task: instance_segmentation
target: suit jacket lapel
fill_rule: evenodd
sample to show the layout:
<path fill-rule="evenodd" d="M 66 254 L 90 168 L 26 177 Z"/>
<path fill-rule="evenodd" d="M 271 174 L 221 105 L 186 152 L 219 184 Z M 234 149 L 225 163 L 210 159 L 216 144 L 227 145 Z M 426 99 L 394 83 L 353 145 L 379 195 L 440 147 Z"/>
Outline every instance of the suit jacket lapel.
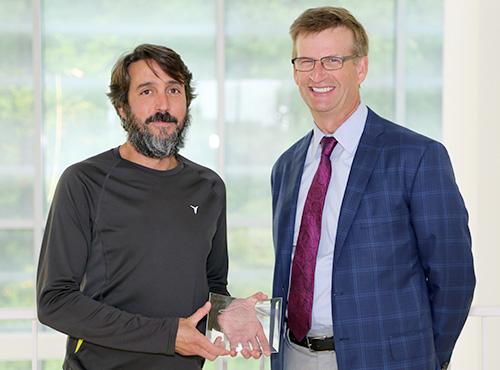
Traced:
<path fill-rule="evenodd" d="M 352 165 L 340 212 L 335 245 L 334 258 L 334 263 L 338 260 L 346 238 L 355 216 L 369 179 L 372 173 L 382 148 L 381 135 L 383 131 L 382 119 L 369 109 L 366 124 L 357 149 Z"/>
<path fill-rule="evenodd" d="M 284 174 L 284 179 L 289 185 L 284 187 L 284 196 L 282 204 L 288 206 L 282 210 L 280 221 L 288 227 L 279 227 L 278 230 L 292 230 L 292 232 L 287 232 L 283 235 L 285 238 L 281 244 L 281 248 L 284 248 L 291 253 L 293 241 L 293 232 L 295 225 L 295 220 L 297 205 L 298 194 L 306 156 L 312 135 L 312 130 L 298 142 L 295 150 L 290 154 L 294 156 L 290 161 L 290 165 Z"/>

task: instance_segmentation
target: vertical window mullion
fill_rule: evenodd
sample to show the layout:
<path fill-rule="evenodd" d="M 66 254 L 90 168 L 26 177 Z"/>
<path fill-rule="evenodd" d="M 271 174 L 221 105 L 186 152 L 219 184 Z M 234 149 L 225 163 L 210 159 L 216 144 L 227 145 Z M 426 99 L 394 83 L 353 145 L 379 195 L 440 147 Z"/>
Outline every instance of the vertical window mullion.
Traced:
<path fill-rule="evenodd" d="M 406 0 L 395 0 L 395 50 L 394 54 L 395 62 L 395 92 L 394 96 L 395 102 L 395 121 L 400 124 L 406 124 L 406 54 Z"/>
<path fill-rule="evenodd" d="M 41 0 L 32 0 L 33 23 L 32 27 L 32 55 L 34 107 L 33 112 L 33 118 L 35 137 L 35 143 L 33 163 L 34 170 L 33 215 L 33 261 L 35 267 L 37 263 L 42 237 L 43 209 L 43 198 L 42 191 L 43 187 L 42 146 L 42 122 L 43 118 L 42 113 L 42 46 L 41 23 Z M 32 370 L 38 370 L 38 322 L 36 318 L 36 309 L 32 319 Z"/>
<path fill-rule="evenodd" d="M 217 113 L 216 126 L 217 134 L 219 137 L 219 143 L 217 161 L 217 169 L 220 176 L 225 180 L 225 147 L 224 143 L 225 131 L 225 0 L 217 0 L 215 4 L 215 10 L 216 14 L 215 18 L 216 26 L 216 71 L 217 94 Z"/>
<path fill-rule="evenodd" d="M 219 143 L 217 159 L 217 171 L 221 178 L 225 179 L 225 147 L 224 143 L 225 133 L 225 0 L 216 0 L 215 5 L 215 26 L 216 32 L 215 36 L 216 48 L 216 60 L 215 67 L 217 91 L 217 109 L 216 128 L 219 139 Z M 228 370 L 228 362 L 226 357 L 221 357 L 218 362 L 218 370 Z"/>

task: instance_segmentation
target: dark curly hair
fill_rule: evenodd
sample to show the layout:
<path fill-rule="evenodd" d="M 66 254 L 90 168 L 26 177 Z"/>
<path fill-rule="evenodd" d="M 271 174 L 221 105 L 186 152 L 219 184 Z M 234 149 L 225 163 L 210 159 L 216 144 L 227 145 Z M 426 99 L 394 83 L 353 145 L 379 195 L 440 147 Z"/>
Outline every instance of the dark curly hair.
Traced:
<path fill-rule="evenodd" d="M 113 68 L 109 87 L 110 91 L 107 95 L 119 114 L 119 109 L 128 106 L 128 93 L 130 85 L 130 77 L 128 68 L 132 63 L 143 60 L 149 65 L 151 61 L 155 61 L 165 73 L 169 74 L 173 78 L 184 85 L 188 109 L 191 102 L 196 96 L 194 92 L 194 88 L 191 84 L 192 78 L 192 74 L 184 63 L 179 55 L 172 49 L 162 46 L 150 44 L 141 44 L 135 48 L 132 52 L 121 57 L 116 63 Z"/>

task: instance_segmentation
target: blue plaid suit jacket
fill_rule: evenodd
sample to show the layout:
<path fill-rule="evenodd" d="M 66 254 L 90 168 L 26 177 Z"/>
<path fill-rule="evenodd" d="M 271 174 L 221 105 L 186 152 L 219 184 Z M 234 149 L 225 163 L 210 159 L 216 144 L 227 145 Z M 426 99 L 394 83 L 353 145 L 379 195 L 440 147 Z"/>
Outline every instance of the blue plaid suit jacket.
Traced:
<path fill-rule="evenodd" d="M 341 209 L 335 246 L 333 274 L 322 278 L 332 279 L 332 314 L 336 352 L 339 370 L 435 370 L 449 361 L 456 341 L 468 315 L 475 285 L 475 279 L 467 212 L 455 180 L 449 157 L 443 145 L 384 119 L 369 110 L 365 127 L 352 166 Z M 291 147 L 277 161 L 272 170 L 273 237 L 275 249 L 275 266 L 272 296 L 284 298 L 282 318 L 286 311 L 297 197 L 307 149 L 312 135 L 312 131 Z M 283 370 L 283 351 L 271 357 L 272 370 Z"/>

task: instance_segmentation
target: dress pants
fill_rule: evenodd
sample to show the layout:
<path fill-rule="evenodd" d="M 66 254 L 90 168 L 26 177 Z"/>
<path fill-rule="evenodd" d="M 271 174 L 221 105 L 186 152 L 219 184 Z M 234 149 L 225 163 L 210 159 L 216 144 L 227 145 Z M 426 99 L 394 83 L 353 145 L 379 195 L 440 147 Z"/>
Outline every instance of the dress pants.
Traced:
<path fill-rule="evenodd" d="M 288 329 L 285 334 L 284 347 L 284 370 L 338 370 L 335 351 L 323 351 L 313 352 L 306 348 L 291 342 L 288 336 Z"/>

